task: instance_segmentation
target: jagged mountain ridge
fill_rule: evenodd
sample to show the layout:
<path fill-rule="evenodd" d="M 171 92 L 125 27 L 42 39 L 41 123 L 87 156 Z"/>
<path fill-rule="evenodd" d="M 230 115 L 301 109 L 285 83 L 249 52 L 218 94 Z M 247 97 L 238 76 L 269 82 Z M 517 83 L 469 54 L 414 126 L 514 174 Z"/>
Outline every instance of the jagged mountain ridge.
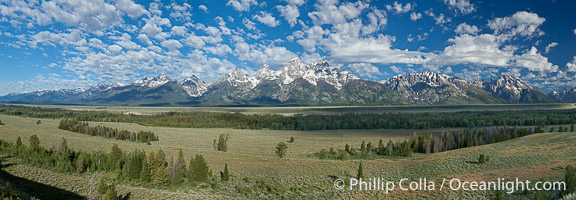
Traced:
<path fill-rule="evenodd" d="M 264 65 L 257 71 L 249 76 L 240 69 L 236 68 L 212 84 L 208 84 L 193 75 L 179 82 L 162 73 L 156 77 L 146 77 L 129 84 L 118 83 L 110 85 L 106 84 L 97 84 L 87 89 L 79 88 L 68 90 L 51 90 L 37 91 L 19 94 L 12 94 L 0 97 L 0 102 L 51 103 L 97 105 L 255 105 L 259 104 L 270 105 L 285 105 L 289 104 L 300 105 L 369 104 L 479 104 L 506 103 L 530 103 L 549 102 L 550 98 L 542 98 L 543 93 L 529 86 L 517 78 L 509 76 L 501 76 L 498 80 L 468 82 L 459 78 L 432 72 L 425 72 L 395 76 L 387 80 L 376 82 L 359 78 L 351 72 L 338 68 L 332 67 L 327 61 L 304 64 L 297 57 L 278 70 L 272 70 L 268 65 Z M 516 96 L 503 94 L 517 94 L 513 92 L 507 92 L 506 88 L 519 88 L 529 91 L 530 95 L 519 95 L 528 96 L 531 101 L 520 100 L 516 101 Z"/>
<path fill-rule="evenodd" d="M 523 82 L 520 78 L 514 76 L 506 75 L 502 75 L 496 79 L 486 80 L 476 80 L 474 84 L 495 95 L 511 103 L 554 103 L 555 101 L 542 92 Z"/>
<path fill-rule="evenodd" d="M 432 72 L 421 72 L 421 73 L 401 75 L 392 77 L 392 78 L 379 82 L 385 85 L 390 89 L 396 92 L 413 104 L 456 104 L 479 103 L 489 104 L 494 103 L 502 103 L 505 102 L 473 84 L 465 80 L 443 74 L 440 74 Z"/>
<path fill-rule="evenodd" d="M 548 96 L 560 102 L 572 103 L 576 102 L 576 88 L 566 88 L 559 92 L 554 91 L 549 93 L 548 92 Z"/>
<path fill-rule="evenodd" d="M 338 68 L 331 67 L 326 61 L 313 63 L 307 65 L 302 63 L 299 58 L 295 58 L 282 68 L 276 71 L 272 70 L 266 65 L 262 66 L 258 71 L 251 75 L 244 74 L 240 69 L 236 68 L 229 74 L 225 75 L 209 87 L 207 92 L 202 96 L 202 100 L 207 104 L 215 102 L 222 104 L 372 104 L 395 103 L 403 103 L 403 101 L 394 93 L 376 82 L 360 79 L 352 73 Z M 360 85 L 367 86 L 360 88 L 355 88 Z"/>

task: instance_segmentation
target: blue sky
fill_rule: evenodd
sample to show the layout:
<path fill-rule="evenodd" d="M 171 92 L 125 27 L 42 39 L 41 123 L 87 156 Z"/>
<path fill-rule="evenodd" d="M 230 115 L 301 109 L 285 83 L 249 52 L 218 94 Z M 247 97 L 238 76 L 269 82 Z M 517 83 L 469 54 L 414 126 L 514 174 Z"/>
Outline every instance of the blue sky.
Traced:
<path fill-rule="evenodd" d="M 489 79 L 504 74 L 516 75 L 537 88 L 547 92 L 576 86 L 576 23 L 573 11 L 576 7 L 576 2 L 569 0 L 488 0 L 480 1 L 458 0 L 394 1 L 340 1 L 332 0 L 316 1 L 298 0 L 264 1 L 260 0 L 182 1 L 101 0 L 81 1 L 73 0 L 29 1 L 0 0 L 0 95 L 17 92 L 45 89 L 88 87 L 97 83 L 129 82 L 144 77 L 165 73 L 178 80 L 194 75 L 208 82 L 214 81 L 237 66 L 250 74 L 266 63 L 276 70 L 298 55 L 306 63 L 327 60 L 334 66 L 349 70 L 361 77 L 372 80 L 383 80 L 398 74 L 426 71 L 444 73 L 472 81 L 478 78 Z"/>

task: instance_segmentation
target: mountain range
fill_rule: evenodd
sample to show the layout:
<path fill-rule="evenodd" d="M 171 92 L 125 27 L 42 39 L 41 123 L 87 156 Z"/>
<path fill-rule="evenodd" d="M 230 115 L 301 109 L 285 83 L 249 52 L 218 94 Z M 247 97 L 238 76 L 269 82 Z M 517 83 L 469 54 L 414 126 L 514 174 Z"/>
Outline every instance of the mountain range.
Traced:
<path fill-rule="evenodd" d="M 17 94 L 11 94 L 0 97 L 0 102 L 94 105 L 166 106 L 171 105 L 296 105 L 356 105 L 379 104 L 488 104 L 576 102 L 576 88 L 546 94 L 530 86 L 517 77 L 506 75 L 490 80 L 478 80 L 471 82 L 452 76 L 431 72 L 425 72 L 395 76 L 389 79 L 378 82 L 362 79 L 350 72 L 339 68 L 332 67 L 327 61 L 303 64 L 299 58 L 295 58 L 279 70 L 272 70 L 268 65 L 264 65 L 255 73 L 248 75 L 238 68 L 212 83 L 207 83 L 194 76 L 189 77 L 179 82 L 163 74 L 153 78 L 147 77 L 129 84 L 120 83 L 112 84 L 97 84 L 89 88 L 64 89 L 35 91 Z"/>

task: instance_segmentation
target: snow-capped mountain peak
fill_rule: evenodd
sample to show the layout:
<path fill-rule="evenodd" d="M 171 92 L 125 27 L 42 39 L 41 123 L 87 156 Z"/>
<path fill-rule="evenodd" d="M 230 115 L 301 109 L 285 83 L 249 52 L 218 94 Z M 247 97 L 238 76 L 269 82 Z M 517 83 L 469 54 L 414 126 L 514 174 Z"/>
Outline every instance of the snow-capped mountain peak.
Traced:
<path fill-rule="evenodd" d="M 201 80 L 200 80 L 194 75 L 183 80 L 180 84 L 187 94 L 193 97 L 198 97 L 202 95 L 203 93 L 207 91 L 207 86 L 205 82 Z"/>
<path fill-rule="evenodd" d="M 281 73 L 282 84 L 286 85 L 291 83 L 295 80 L 302 77 L 305 73 L 307 69 L 307 66 L 301 63 L 301 61 L 299 57 L 295 57 L 297 58 L 292 59 L 289 63 L 282 68 L 280 69 Z"/>
<path fill-rule="evenodd" d="M 140 86 L 144 86 L 152 88 L 158 87 L 172 81 L 168 75 L 167 77 L 167 75 L 163 73 L 154 78 L 146 77 L 140 80 L 134 82 L 134 85 Z"/>
<path fill-rule="evenodd" d="M 259 69 L 259 70 L 252 75 L 255 78 L 259 80 L 274 80 L 279 78 L 280 73 L 271 69 L 270 69 L 269 65 L 265 64 Z"/>
<path fill-rule="evenodd" d="M 525 90 L 532 90 L 533 88 L 525 83 L 517 77 L 509 75 L 502 75 L 496 79 L 486 80 L 477 80 L 473 83 L 494 94 L 501 95 L 505 95 L 511 98 L 515 99 L 519 99 L 524 89 Z"/>
<path fill-rule="evenodd" d="M 433 72 L 421 72 L 419 73 L 414 73 L 395 76 L 391 78 L 380 82 L 390 89 L 398 93 L 405 98 L 410 99 L 415 103 L 422 104 L 431 104 L 453 100 L 473 98 L 469 94 L 480 94 L 477 92 L 482 92 L 482 89 L 465 80 L 459 79 L 459 78 Z"/>
<path fill-rule="evenodd" d="M 527 84 L 522 80 L 516 76 L 506 75 L 502 75 L 496 79 L 486 80 L 476 80 L 474 84 L 493 94 L 510 102 L 515 103 L 536 103 L 534 102 L 546 103 L 555 102 L 540 91 Z"/>

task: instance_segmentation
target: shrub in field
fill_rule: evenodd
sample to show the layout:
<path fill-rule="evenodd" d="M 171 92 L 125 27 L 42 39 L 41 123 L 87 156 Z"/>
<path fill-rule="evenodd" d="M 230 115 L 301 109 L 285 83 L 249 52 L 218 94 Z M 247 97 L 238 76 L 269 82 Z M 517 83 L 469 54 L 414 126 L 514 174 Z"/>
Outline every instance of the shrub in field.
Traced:
<path fill-rule="evenodd" d="M 36 123 L 36 125 L 38 125 L 42 123 L 41 120 L 38 120 Z"/>
<path fill-rule="evenodd" d="M 292 143 L 296 140 L 295 139 L 294 137 L 290 137 L 290 138 L 289 142 Z"/>
<path fill-rule="evenodd" d="M 328 157 L 328 153 L 325 149 L 321 149 L 321 151 L 319 153 L 319 158 L 322 159 L 326 159 Z"/>
<path fill-rule="evenodd" d="M 107 190 L 108 190 L 108 186 L 104 180 L 104 178 L 100 178 L 100 180 L 97 186 L 97 190 L 98 194 L 102 195 L 106 194 Z"/>
<path fill-rule="evenodd" d="M 283 142 L 281 142 L 277 145 L 276 150 L 276 154 L 281 158 L 283 158 L 285 155 L 287 151 L 287 145 Z"/>
<path fill-rule="evenodd" d="M 340 151 L 339 155 L 338 153 L 338 160 L 348 160 L 349 154 L 343 151 Z"/>
<path fill-rule="evenodd" d="M 5 125 L 1 120 L 0 121 L 0 125 Z"/>
<path fill-rule="evenodd" d="M 116 190 L 116 186 L 113 184 L 109 186 L 106 192 L 104 199 L 107 200 L 118 200 L 118 195 Z"/>
<path fill-rule="evenodd" d="M 479 156 L 478 163 L 483 164 L 487 162 L 487 157 L 483 154 L 482 154 Z"/>

